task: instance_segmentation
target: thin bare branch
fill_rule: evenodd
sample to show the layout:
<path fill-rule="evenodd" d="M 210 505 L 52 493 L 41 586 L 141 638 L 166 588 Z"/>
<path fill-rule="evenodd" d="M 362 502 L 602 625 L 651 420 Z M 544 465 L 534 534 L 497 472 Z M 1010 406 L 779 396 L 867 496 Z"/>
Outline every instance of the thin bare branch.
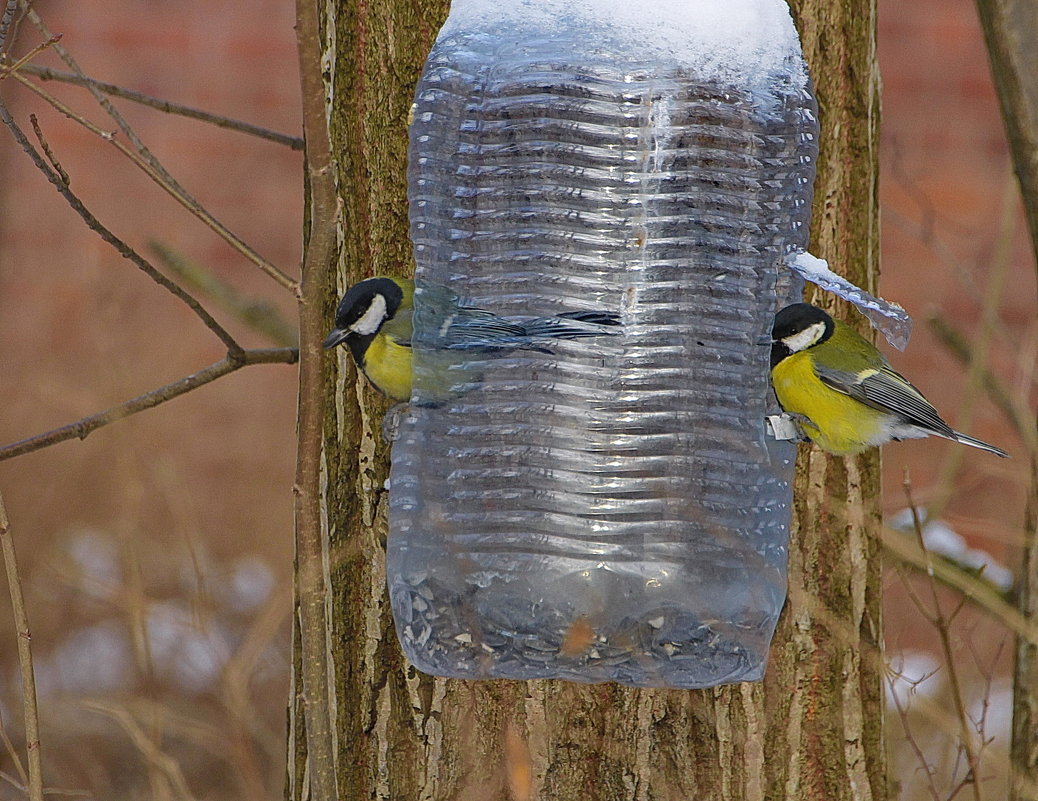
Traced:
<path fill-rule="evenodd" d="M 906 739 L 915 755 L 920 767 L 924 772 L 927 778 L 927 788 L 933 801 L 942 801 L 937 787 L 933 767 L 926 758 L 912 731 L 907 710 L 899 698 L 892 669 L 886 676 L 892 701 L 898 714 Z"/>
<path fill-rule="evenodd" d="M 222 224 L 183 188 L 144 144 L 103 92 L 90 84 L 83 84 L 109 116 L 116 122 L 140 157 L 151 169 L 147 174 L 161 178 L 157 183 L 186 208 L 226 241 L 236 250 L 278 283 L 296 293 L 300 290 L 297 282 L 259 254 Z M 60 43 L 52 45 L 54 50 L 74 74 L 82 78 L 87 77 L 70 53 Z M 29 19 L 46 38 L 53 36 L 46 25 L 27 0 L 19 0 Z M 41 92 L 38 87 L 34 91 Z"/>
<path fill-rule="evenodd" d="M 57 43 L 61 40 L 63 34 L 55 34 L 46 41 L 36 46 L 17 61 L 9 66 L 0 66 L 0 80 L 5 79 L 8 75 L 21 69 L 40 53 Z"/>
<path fill-rule="evenodd" d="M 1038 7 L 1029 0 L 977 0 L 977 10 L 984 33 L 994 81 L 1021 191 L 1035 255 L 1038 259 L 1038 160 L 1034 155 L 1038 150 L 1038 89 L 1033 78 L 1038 65 L 1038 51 L 1033 34 L 1038 24 Z"/>
<path fill-rule="evenodd" d="M 177 760 L 164 751 L 156 741 L 156 735 L 147 731 L 134 717 L 129 710 L 114 704 L 98 702 L 84 702 L 83 707 L 105 714 L 121 725 L 124 731 L 140 753 L 153 777 L 153 787 L 165 785 L 163 795 L 170 795 L 180 801 L 192 801 L 195 797 L 188 785 L 180 765 Z"/>
<path fill-rule="evenodd" d="M 30 120 L 33 130 L 42 149 L 52 167 L 67 187 L 70 183 L 70 177 L 55 156 L 42 132 L 35 114 L 30 114 Z"/>
<path fill-rule="evenodd" d="M 25 64 L 19 71 L 39 78 L 44 81 L 57 81 L 82 86 L 92 86 L 111 96 L 118 97 L 168 113 L 199 120 L 220 127 L 237 131 L 286 146 L 294 150 L 300 151 L 304 148 L 303 138 L 275 131 L 249 123 L 152 96 L 114 84 L 97 80 L 92 78 L 33 64 Z"/>
<path fill-rule="evenodd" d="M 300 360 L 297 429 L 297 454 L 295 488 L 295 524 L 302 689 L 310 797 L 317 801 L 334 801 L 338 798 L 332 714 L 335 703 L 331 682 L 332 671 L 328 614 L 330 593 L 321 510 L 321 478 L 324 425 L 325 359 L 321 344 L 326 322 L 324 316 L 337 243 L 335 227 L 338 205 L 335 191 L 322 64 L 318 5 L 310 0 L 296 0 L 296 28 L 309 191 L 309 219 L 299 301 Z"/>
<path fill-rule="evenodd" d="M 163 386 L 96 414 L 58 428 L 0 448 L 0 461 L 44 448 L 74 438 L 83 439 L 97 429 L 175 398 L 248 365 L 259 364 L 294 364 L 298 359 L 298 351 L 290 348 L 244 350 L 234 355 L 229 355 L 222 360 L 177 381 Z"/>
<path fill-rule="evenodd" d="M 28 780 L 28 776 L 20 755 L 14 746 L 5 728 L 0 719 L 0 740 L 3 744 L 5 752 L 14 766 L 18 773 L 20 780 L 12 776 L 8 779 L 12 784 L 20 788 L 24 792 L 27 786 Z M 4 776 L 1 772 L 0 776 Z"/>
<path fill-rule="evenodd" d="M 9 36 L 14 15 L 18 7 L 18 0 L 7 0 L 3 14 L 0 18 L 0 61 L 4 58 L 9 49 L 8 34 Z"/>
<path fill-rule="evenodd" d="M 2 495 L 0 495 L 0 549 L 3 555 L 9 587 L 16 630 L 18 657 L 22 683 L 25 735 L 28 770 L 28 793 L 30 801 L 43 801 L 42 761 L 40 744 L 39 721 L 35 680 L 31 649 L 29 624 L 18 570 L 16 552 Z"/>
<path fill-rule="evenodd" d="M 164 168 L 155 168 L 155 158 L 146 158 L 137 150 L 123 143 L 114 131 L 106 131 L 79 114 L 45 90 L 18 72 L 11 76 L 66 116 L 113 146 L 137 166 L 152 180 L 241 254 L 258 265 L 265 272 L 285 287 L 296 291 L 297 285 L 292 279 L 260 256 L 221 223 L 177 184 L 170 181 Z"/>
<path fill-rule="evenodd" d="M 88 791 L 74 790 L 70 790 L 48 787 L 44 787 L 44 796 L 56 796 L 74 798 L 90 798 L 94 795 Z M 24 796 L 28 796 L 28 788 L 26 784 L 18 780 L 13 776 L 0 770 L 0 780 L 6 782 Z"/>
<path fill-rule="evenodd" d="M 118 132 L 103 129 L 75 111 L 69 106 L 42 88 L 38 86 L 18 71 L 11 73 L 11 77 L 36 94 L 66 117 L 107 142 L 114 143 L 119 150 L 153 178 L 153 172 L 150 167 L 136 152 L 126 145 L 119 142 L 116 138 Z"/>
<path fill-rule="evenodd" d="M 54 171 L 32 144 L 12 118 L 5 104 L 0 100 L 0 119 L 12 132 L 18 142 L 40 170 L 93 231 L 99 234 L 103 240 L 112 245 L 121 255 L 134 263 L 150 278 L 185 303 L 224 344 L 230 354 L 240 354 L 243 350 L 230 333 L 225 330 L 202 306 L 198 301 L 181 287 L 163 275 L 152 265 L 101 223 L 72 191 L 61 175 Z"/>
<path fill-rule="evenodd" d="M 1022 197 L 1034 255 L 1038 261 L 1038 151 L 1038 86 L 1033 79 L 1038 66 L 1038 48 L 1033 34 L 1038 25 L 1038 5 L 1028 0 L 977 0 L 977 10 L 984 33 L 993 76 Z M 1011 800 L 1016 801 L 1034 801 L 1038 796 L 1035 785 L 1038 780 L 1038 694 L 1035 690 L 1038 673 L 1038 652 L 1033 643 L 1019 639 L 1017 643 L 1014 673 Z M 1038 617 L 1038 583 L 1034 579 L 1038 564 L 1038 461 L 1031 436 L 1025 440 L 1032 445 L 1025 523 L 1026 541 L 1020 561 L 1017 606 L 1029 622 Z"/>
<path fill-rule="evenodd" d="M 990 667 L 983 667 L 982 655 L 977 650 L 971 638 L 966 638 L 966 644 L 976 664 L 980 667 L 984 682 L 984 691 L 981 696 L 982 706 L 980 717 L 977 723 L 978 729 L 981 733 L 981 745 L 982 749 L 993 743 L 996 737 L 983 738 L 983 732 L 985 731 L 990 710 L 990 699 L 994 677 L 995 668 L 998 664 L 1005 649 L 1009 634 L 1005 633 L 999 642 L 994 654 L 989 658 Z"/>

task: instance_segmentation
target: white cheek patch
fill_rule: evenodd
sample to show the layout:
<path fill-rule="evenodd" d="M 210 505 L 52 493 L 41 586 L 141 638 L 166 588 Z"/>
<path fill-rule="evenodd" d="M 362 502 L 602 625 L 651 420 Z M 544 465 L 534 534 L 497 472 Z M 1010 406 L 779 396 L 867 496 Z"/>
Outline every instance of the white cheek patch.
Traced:
<path fill-rule="evenodd" d="M 817 343 L 821 339 L 825 332 L 825 324 L 822 320 L 809 326 L 801 332 L 789 336 L 782 339 L 782 343 L 788 347 L 790 351 L 795 353 L 806 349 Z"/>
<path fill-rule="evenodd" d="M 354 333 L 366 336 L 376 333 L 384 321 L 386 316 L 386 299 L 381 295 L 377 293 L 374 297 L 369 307 L 362 317 L 351 326 L 349 330 Z"/>

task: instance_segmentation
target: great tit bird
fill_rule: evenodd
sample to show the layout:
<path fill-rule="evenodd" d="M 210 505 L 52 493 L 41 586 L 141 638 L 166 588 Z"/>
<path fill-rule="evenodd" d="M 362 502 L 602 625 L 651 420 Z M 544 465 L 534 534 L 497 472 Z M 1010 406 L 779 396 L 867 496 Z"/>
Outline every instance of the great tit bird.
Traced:
<path fill-rule="evenodd" d="M 395 401 L 409 401 L 412 393 L 412 348 L 414 337 L 415 294 L 419 294 L 418 313 L 420 317 L 418 328 L 422 333 L 421 347 L 437 351 L 469 351 L 477 353 L 523 349 L 547 352 L 545 340 L 578 338 L 617 334 L 616 328 L 620 323 L 619 315 L 610 312 L 578 311 L 521 321 L 510 320 L 483 309 L 463 305 L 457 295 L 444 286 L 426 284 L 417 288 L 412 280 L 387 277 L 375 277 L 361 281 L 348 290 L 337 307 L 334 328 L 322 344 L 328 349 L 345 342 L 359 368 L 379 391 Z M 455 354 L 454 363 L 465 357 Z M 450 360 L 443 363 L 446 371 Z"/>
<path fill-rule="evenodd" d="M 934 408 L 909 381 L 892 369 L 886 358 L 869 342 L 848 326 L 836 321 L 822 309 L 802 302 L 785 307 L 775 317 L 772 334 L 771 369 L 772 384 L 781 407 L 798 420 L 806 436 L 823 449 L 838 455 L 850 455 L 890 441 L 935 435 L 1006 457 L 1003 450 L 954 430 L 940 417 Z"/>

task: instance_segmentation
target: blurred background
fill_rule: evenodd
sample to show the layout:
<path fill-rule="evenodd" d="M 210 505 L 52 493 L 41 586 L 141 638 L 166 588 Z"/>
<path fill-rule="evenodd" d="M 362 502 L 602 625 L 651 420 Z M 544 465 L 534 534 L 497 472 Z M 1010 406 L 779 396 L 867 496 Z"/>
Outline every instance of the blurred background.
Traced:
<path fill-rule="evenodd" d="M 18 545 L 39 683 L 46 784 L 90 798 L 278 799 L 283 784 L 285 716 L 289 682 L 295 367 L 272 365 L 245 369 L 172 402 L 64 444 L 0 463 L 0 481 Z M 1029 458 L 1009 422 L 926 323 L 932 314 L 957 330 L 1019 404 L 1032 402 L 1038 331 L 1033 264 L 979 25 L 971 0 L 880 0 L 879 52 L 884 86 L 881 160 L 882 295 L 905 306 L 917 320 L 912 344 L 892 358 L 954 426 L 1013 452 L 1009 461 L 933 439 L 889 446 L 884 453 L 884 509 L 891 517 L 904 508 L 907 474 L 915 501 L 943 519 L 942 537 L 1000 581 L 1021 535 Z M 0 445 L 60 426 L 201 369 L 223 357 L 222 346 L 188 311 L 86 228 L 3 130 L 0 156 Z M 294 135 L 300 130 L 292 4 L 268 0 L 234 3 L 223 0 L 80 0 L 76 3 L 37 2 L 37 8 L 89 76 Z M 297 150 L 116 100 L 150 150 L 216 217 L 282 270 L 296 275 L 301 249 L 302 161 Z M 186 213 L 110 146 L 7 79 L 1 89 L 23 128 L 33 111 L 73 188 L 102 222 L 144 254 L 157 242 L 210 270 L 240 292 L 294 315 L 290 295 Z M 933 625 L 915 605 L 925 586 L 891 560 L 886 579 L 891 767 L 904 799 L 929 797 L 934 782 L 950 793 L 966 773 L 953 724 L 933 710 L 949 706 L 949 671 Z M 1003 795 L 1010 715 L 1012 643 L 1003 627 L 969 604 L 957 615 L 951 644 L 967 707 L 986 738 L 984 786 L 991 798 Z M 0 592 L 0 717 L 5 737 L 21 742 L 21 707 L 14 632 L 6 592 Z M 46 87 L 107 130 L 113 129 L 85 89 L 47 82 Z M 0 748 L 0 800 L 24 797 L 10 749 Z M 233 320 L 228 326 L 249 346 L 272 344 Z M 40 40 L 25 22 L 17 54 Z M 933 765 L 933 780 L 921 766 L 913 742 Z M 958 602 L 953 592 L 941 591 L 946 612 Z M 64 68 L 49 52 L 34 62 Z"/>

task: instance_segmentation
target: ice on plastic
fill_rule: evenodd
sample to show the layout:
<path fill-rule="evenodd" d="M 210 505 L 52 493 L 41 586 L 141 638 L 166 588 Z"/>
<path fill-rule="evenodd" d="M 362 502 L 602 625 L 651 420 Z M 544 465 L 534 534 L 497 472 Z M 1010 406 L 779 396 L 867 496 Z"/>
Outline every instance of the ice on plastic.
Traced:
<path fill-rule="evenodd" d="M 912 330 L 912 321 L 905 309 L 896 303 L 877 298 L 831 270 L 827 262 L 804 251 L 797 250 L 786 258 L 787 265 L 803 278 L 853 304 L 887 340 L 892 345 L 902 351 L 907 346 Z"/>

